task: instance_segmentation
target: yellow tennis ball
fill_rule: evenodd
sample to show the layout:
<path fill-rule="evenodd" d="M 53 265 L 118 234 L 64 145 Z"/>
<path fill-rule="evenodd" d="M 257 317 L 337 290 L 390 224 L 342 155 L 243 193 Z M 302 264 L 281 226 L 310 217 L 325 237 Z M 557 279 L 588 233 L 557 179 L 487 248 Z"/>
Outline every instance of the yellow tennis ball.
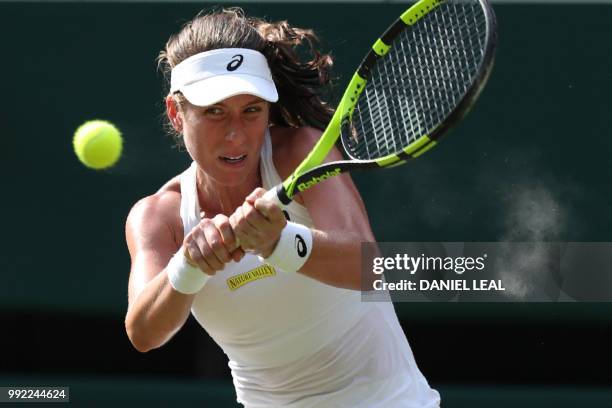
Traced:
<path fill-rule="evenodd" d="M 75 132 L 73 140 L 73 146 L 78 159 L 86 166 L 97 170 L 107 168 L 114 165 L 121 156 L 122 148 L 122 138 L 121 133 L 112 123 L 101 120 L 93 120 L 84 123 Z"/>

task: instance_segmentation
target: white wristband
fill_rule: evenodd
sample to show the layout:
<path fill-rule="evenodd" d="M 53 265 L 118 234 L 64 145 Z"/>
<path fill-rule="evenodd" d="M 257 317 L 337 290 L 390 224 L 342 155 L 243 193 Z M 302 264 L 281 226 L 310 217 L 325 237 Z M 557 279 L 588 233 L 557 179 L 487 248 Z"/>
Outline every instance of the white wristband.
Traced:
<path fill-rule="evenodd" d="M 184 294 L 193 294 L 199 292 L 210 277 L 207 275 L 197 267 L 193 266 L 187 262 L 182 246 L 177 253 L 171 258 L 166 268 L 169 281 L 172 287 L 177 291 Z"/>
<path fill-rule="evenodd" d="M 305 263 L 311 254 L 313 241 L 312 232 L 309 228 L 303 225 L 291 222 L 287 222 L 286 226 L 282 231 L 278 242 L 272 253 L 266 258 L 259 257 L 260 261 L 278 268 L 286 272 L 297 272 Z"/>

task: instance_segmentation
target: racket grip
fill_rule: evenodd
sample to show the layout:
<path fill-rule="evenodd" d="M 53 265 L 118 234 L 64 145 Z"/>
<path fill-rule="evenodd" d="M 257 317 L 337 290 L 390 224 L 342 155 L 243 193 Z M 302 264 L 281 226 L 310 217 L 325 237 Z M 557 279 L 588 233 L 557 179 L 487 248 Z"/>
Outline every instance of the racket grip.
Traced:
<path fill-rule="evenodd" d="M 281 183 L 266 192 L 262 197 L 265 200 L 272 202 L 280 208 L 283 209 L 287 206 L 282 203 L 278 197 L 278 191 L 283 188 Z M 198 266 L 191 258 L 186 248 L 183 253 L 188 264 L 194 266 Z M 231 251 L 232 253 L 236 250 L 241 247 L 240 242 L 237 237 L 236 239 L 235 248 Z M 232 220 L 230 216 L 230 225 Z M 234 227 L 232 224 L 232 228 Z"/>
<path fill-rule="evenodd" d="M 279 184 L 266 192 L 262 197 L 264 200 L 272 202 L 278 206 L 279 208 L 283 209 L 287 206 L 281 202 L 278 196 L 279 189 L 282 189 L 282 184 Z"/>

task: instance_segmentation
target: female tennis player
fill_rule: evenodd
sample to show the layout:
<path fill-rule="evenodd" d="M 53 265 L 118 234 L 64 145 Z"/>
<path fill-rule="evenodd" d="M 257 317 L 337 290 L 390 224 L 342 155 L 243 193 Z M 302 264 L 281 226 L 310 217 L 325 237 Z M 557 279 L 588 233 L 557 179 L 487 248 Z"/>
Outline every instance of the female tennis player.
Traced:
<path fill-rule="evenodd" d="M 391 303 L 361 302 L 360 243 L 374 239 L 362 200 L 348 175 L 337 176 L 300 194 L 284 211 L 262 199 L 263 192 L 281 182 L 313 147 L 332 112 L 319 96 L 328 82 L 332 58 L 313 49 L 316 38 L 312 31 L 290 26 L 287 22 L 270 23 L 245 16 L 237 8 L 197 16 L 169 39 L 159 59 L 170 75 L 170 92 L 166 99 L 167 118 L 193 161 L 188 169 L 165 184 L 160 190 L 134 204 L 126 222 L 126 240 L 132 259 L 126 329 L 134 348 L 142 352 L 163 346 L 181 327 L 191 313 L 228 356 L 238 401 L 246 407 L 439 407 L 439 394 L 431 388 L 419 370 Z M 295 48 L 301 44 L 309 46 L 313 60 L 303 61 Z M 340 153 L 334 150 L 328 159 L 340 159 Z"/>

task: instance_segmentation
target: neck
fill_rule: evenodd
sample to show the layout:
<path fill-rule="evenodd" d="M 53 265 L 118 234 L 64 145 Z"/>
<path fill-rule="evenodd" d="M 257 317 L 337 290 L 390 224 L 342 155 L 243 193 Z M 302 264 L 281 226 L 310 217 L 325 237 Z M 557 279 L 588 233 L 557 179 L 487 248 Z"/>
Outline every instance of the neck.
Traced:
<path fill-rule="evenodd" d="M 244 203 L 244 199 L 257 187 L 262 186 L 261 178 L 259 168 L 242 183 L 234 186 L 229 186 L 220 184 L 205 173 L 198 167 L 196 173 L 198 199 L 200 204 L 200 208 L 206 215 L 206 217 L 211 218 L 217 214 L 224 214 L 229 217 L 236 209 Z"/>

